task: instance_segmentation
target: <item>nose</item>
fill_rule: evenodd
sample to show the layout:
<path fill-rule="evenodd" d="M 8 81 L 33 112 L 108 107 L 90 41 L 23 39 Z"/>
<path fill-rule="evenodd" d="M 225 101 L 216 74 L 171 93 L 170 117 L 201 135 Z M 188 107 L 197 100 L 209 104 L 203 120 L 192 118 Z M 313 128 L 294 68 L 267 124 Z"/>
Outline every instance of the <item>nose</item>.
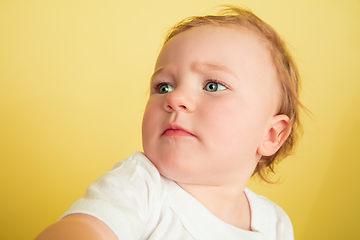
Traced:
<path fill-rule="evenodd" d="M 178 111 L 193 112 L 195 109 L 195 105 L 194 98 L 191 93 L 181 89 L 175 89 L 167 94 L 164 104 L 164 106 L 165 110 L 169 112 Z"/>

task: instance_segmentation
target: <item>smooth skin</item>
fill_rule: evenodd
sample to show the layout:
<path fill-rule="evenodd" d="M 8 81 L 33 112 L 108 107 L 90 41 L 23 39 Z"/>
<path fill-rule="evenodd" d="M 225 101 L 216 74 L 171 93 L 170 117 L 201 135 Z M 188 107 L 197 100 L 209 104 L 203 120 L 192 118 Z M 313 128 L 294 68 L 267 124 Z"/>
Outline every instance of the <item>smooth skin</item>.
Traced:
<path fill-rule="evenodd" d="M 154 164 L 162 175 L 173 180 L 182 188 L 193 196 L 217 217 L 227 223 L 239 228 L 251 231 L 251 216 L 250 207 L 244 191 L 247 183 L 261 157 L 274 154 L 282 145 L 290 133 L 289 118 L 284 115 L 278 115 L 281 94 L 276 71 L 264 39 L 248 30 L 237 26 L 220 27 L 207 25 L 193 28 L 177 35 L 166 43 L 159 55 L 151 81 L 151 92 L 144 115 L 142 128 L 144 153 Z M 89 240 L 108 239 L 117 239 L 111 229 L 98 219 L 84 214 L 72 214 L 54 224 L 40 234 L 37 240 L 58 239 L 85 239 Z"/>
<path fill-rule="evenodd" d="M 143 119 L 143 146 L 145 155 L 152 161 L 162 175 L 174 181 L 198 200 L 210 211 L 221 220 L 242 229 L 251 230 L 250 221 L 251 216 L 248 202 L 244 193 L 244 189 L 262 155 L 273 155 L 286 139 L 289 133 L 288 124 L 290 119 L 284 115 L 278 115 L 281 94 L 276 70 L 265 41 L 251 31 L 238 26 L 220 26 L 206 25 L 188 30 L 177 35 L 168 41 L 160 52 L 152 79 L 152 88 Z"/>
<path fill-rule="evenodd" d="M 69 215 L 45 229 L 35 240 L 106 240 L 116 240 L 118 239 L 111 229 L 101 221 L 98 219 L 89 215 L 83 214 L 72 214 Z"/>

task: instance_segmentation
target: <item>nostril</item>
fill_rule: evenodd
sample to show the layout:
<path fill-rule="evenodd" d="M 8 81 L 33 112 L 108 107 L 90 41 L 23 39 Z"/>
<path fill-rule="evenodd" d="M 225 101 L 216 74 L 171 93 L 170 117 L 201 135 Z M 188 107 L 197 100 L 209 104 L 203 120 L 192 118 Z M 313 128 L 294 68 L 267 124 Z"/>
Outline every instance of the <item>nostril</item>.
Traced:
<path fill-rule="evenodd" d="M 176 103 L 178 104 L 165 103 L 164 106 L 165 110 L 169 112 L 176 111 L 192 111 L 192 107 L 193 108 L 190 104 L 190 106 L 187 104 L 182 104 Z"/>

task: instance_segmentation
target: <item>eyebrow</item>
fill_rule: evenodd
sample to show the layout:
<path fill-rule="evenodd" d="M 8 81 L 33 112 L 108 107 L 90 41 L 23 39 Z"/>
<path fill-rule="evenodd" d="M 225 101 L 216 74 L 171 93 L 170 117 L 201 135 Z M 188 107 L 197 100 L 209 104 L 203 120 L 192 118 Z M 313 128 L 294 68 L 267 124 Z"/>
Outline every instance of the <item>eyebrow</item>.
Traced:
<path fill-rule="evenodd" d="M 236 78 L 238 78 L 234 72 L 225 66 L 221 65 L 218 65 L 214 63 L 209 62 L 205 62 L 201 63 L 196 62 L 191 65 L 191 70 L 195 71 L 196 72 L 200 72 L 202 73 L 208 71 L 222 71 L 227 73 L 231 75 Z M 150 79 L 152 80 L 155 77 L 153 76 L 159 75 L 163 73 L 166 67 L 167 66 L 163 66 L 155 70 Z"/>
<path fill-rule="evenodd" d="M 150 79 L 152 81 L 154 77 L 154 76 L 159 75 L 163 72 L 165 67 L 161 67 L 157 69 L 156 69 L 152 75 Z"/>
<path fill-rule="evenodd" d="M 236 74 L 231 70 L 228 67 L 209 62 L 205 62 L 203 63 L 195 63 L 190 67 L 196 71 L 204 72 L 205 71 L 220 71 L 225 72 L 231 75 L 236 78 L 237 78 Z"/>

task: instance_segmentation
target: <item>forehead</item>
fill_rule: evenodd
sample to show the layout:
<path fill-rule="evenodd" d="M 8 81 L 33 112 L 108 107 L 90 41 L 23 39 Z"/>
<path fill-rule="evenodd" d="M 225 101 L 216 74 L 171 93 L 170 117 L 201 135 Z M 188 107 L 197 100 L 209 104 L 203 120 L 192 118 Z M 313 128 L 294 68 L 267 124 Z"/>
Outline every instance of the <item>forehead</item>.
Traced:
<path fill-rule="evenodd" d="M 223 62 L 229 68 L 238 68 L 241 66 L 248 69 L 251 65 L 263 65 L 267 64 L 272 67 L 271 55 L 264 40 L 257 34 L 252 31 L 240 26 L 227 26 L 205 25 L 198 27 L 194 27 L 176 35 L 167 42 L 163 47 L 159 55 L 155 68 L 162 67 L 170 62 L 175 60 L 178 62 L 184 61 L 201 62 L 201 61 L 211 63 L 216 67 L 216 63 Z"/>
<path fill-rule="evenodd" d="M 240 26 L 235 26 L 229 25 L 224 26 L 210 25 L 205 25 L 198 27 L 194 27 L 176 35 L 167 42 L 163 47 L 159 55 L 156 63 L 155 70 L 166 67 L 174 67 L 179 68 L 184 65 L 193 66 L 197 64 L 208 63 L 214 67 L 219 66 L 219 68 L 225 67 L 236 74 L 246 75 L 248 73 L 254 74 L 261 78 L 265 75 L 276 78 L 276 72 L 268 46 L 262 37 L 250 30 Z"/>

